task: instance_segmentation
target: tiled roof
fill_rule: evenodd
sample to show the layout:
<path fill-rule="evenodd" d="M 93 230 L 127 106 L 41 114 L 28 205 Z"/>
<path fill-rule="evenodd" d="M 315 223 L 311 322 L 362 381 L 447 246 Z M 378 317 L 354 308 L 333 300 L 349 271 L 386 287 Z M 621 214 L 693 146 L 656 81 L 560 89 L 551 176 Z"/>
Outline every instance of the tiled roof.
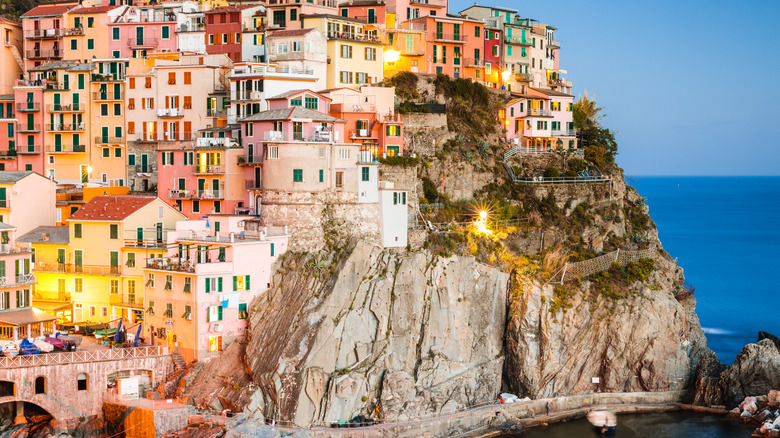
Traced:
<path fill-rule="evenodd" d="M 269 35 L 268 38 L 287 37 L 302 36 L 306 34 L 315 30 L 314 28 L 308 28 L 304 29 L 282 30 L 276 31 Z"/>
<path fill-rule="evenodd" d="M 99 196 L 94 198 L 88 202 L 71 216 L 67 221 L 76 220 L 120 221 L 122 221 L 145 206 L 154 201 L 156 197 L 150 196 L 110 195 L 108 196 Z"/>
<path fill-rule="evenodd" d="M 303 92 L 307 90 L 303 89 L 297 89 L 295 90 L 291 90 L 287 92 L 268 98 L 266 99 L 269 100 L 274 100 L 283 99 Z"/>
<path fill-rule="evenodd" d="M 57 226 L 40 226 L 17 238 L 15 242 L 26 243 L 40 243 L 63 244 L 69 244 L 69 227 Z"/>
<path fill-rule="evenodd" d="M 549 96 L 562 97 L 573 97 L 573 96 L 569 94 L 556 91 L 549 89 L 545 89 L 529 87 L 529 89 L 533 90 L 538 92 Z"/>
<path fill-rule="evenodd" d="M 339 7 L 360 6 L 384 6 L 385 2 L 382 0 L 351 0 L 347 1 L 343 1 L 339 3 Z"/>
<path fill-rule="evenodd" d="M 0 171 L 0 184 L 10 184 L 15 183 L 24 178 L 35 173 L 31 171 Z"/>
<path fill-rule="evenodd" d="M 0 222 L 0 230 L 16 230 L 17 228 L 13 226 L 3 222 Z"/>
<path fill-rule="evenodd" d="M 245 4 L 241 5 L 226 6 L 220 7 L 206 11 L 204 12 L 207 14 L 213 14 L 227 12 L 233 12 L 240 11 L 259 6 L 263 6 L 260 4 Z"/>
<path fill-rule="evenodd" d="M 83 14 L 101 13 L 105 12 L 121 7 L 121 5 L 106 5 L 104 6 L 90 7 L 84 8 L 80 8 L 72 12 L 74 13 Z"/>
<path fill-rule="evenodd" d="M 0 23 L 3 23 L 16 26 L 21 27 L 21 23 L 4 17 L 0 17 Z"/>
<path fill-rule="evenodd" d="M 45 16 L 56 15 L 60 15 L 74 7 L 74 5 L 56 5 L 54 6 L 38 6 L 23 14 L 22 17 Z"/>
<path fill-rule="evenodd" d="M 68 60 L 59 60 L 57 61 L 48 61 L 43 63 L 36 67 L 31 68 L 27 71 L 33 72 L 46 71 L 57 69 L 65 69 L 76 65 L 76 61 Z"/>
<path fill-rule="evenodd" d="M 291 108 L 269 110 L 251 115 L 240 120 L 241 121 L 271 121 L 297 119 L 306 119 L 317 122 L 345 123 L 345 121 L 313 110 L 297 107 L 293 107 Z"/>

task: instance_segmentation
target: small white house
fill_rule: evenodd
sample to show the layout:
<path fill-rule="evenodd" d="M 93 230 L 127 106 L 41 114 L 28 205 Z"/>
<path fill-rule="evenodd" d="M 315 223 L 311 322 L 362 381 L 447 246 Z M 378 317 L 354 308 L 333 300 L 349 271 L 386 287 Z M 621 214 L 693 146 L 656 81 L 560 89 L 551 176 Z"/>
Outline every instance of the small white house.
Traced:
<path fill-rule="evenodd" d="M 381 182 L 379 189 L 381 228 L 381 240 L 383 247 L 406 247 L 408 242 L 408 192 L 404 190 L 400 190 L 394 189 L 393 183 L 385 182 Z"/>

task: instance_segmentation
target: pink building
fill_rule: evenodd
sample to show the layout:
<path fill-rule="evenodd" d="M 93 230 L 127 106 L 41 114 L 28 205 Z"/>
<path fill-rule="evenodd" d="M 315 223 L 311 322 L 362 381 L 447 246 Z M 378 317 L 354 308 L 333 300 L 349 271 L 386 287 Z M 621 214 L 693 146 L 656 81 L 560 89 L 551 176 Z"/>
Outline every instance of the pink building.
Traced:
<path fill-rule="evenodd" d="M 183 7 L 179 5 L 174 6 L 160 5 L 147 5 L 145 6 L 130 6 L 113 22 L 109 24 L 109 53 L 119 52 L 118 58 L 141 58 L 146 57 L 147 53 L 167 51 L 172 52 L 177 51 L 177 36 L 175 32 L 177 23 L 176 14 Z"/>
<path fill-rule="evenodd" d="M 9 95 L 0 95 L 0 171 L 5 170 L 17 170 L 16 133 L 17 123 L 15 118 L 14 105 L 14 94 Z"/>
<path fill-rule="evenodd" d="M 150 330 L 150 339 L 157 343 L 166 342 L 176 346 L 187 361 L 203 360 L 215 355 L 233 340 L 244 337 L 252 301 L 272 286 L 271 266 L 287 249 L 289 237 L 284 226 L 276 229 L 260 228 L 243 216 L 210 215 L 204 220 L 179 221 L 175 230 L 167 233 L 167 251 L 158 258 L 147 258 L 144 275 L 147 288 L 145 293 L 146 323 Z"/>
<path fill-rule="evenodd" d="M 33 171 L 44 175 L 45 167 L 43 149 L 43 125 L 44 121 L 43 106 L 43 91 L 46 81 L 34 80 L 18 80 L 14 89 L 16 128 L 17 167 L 21 170 Z"/>
<path fill-rule="evenodd" d="M 63 40 L 65 29 L 65 19 L 63 15 L 78 5 L 72 4 L 56 5 L 38 6 L 21 15 L 24 35 L 24 49 L 25 71 L 46 61 L 62 59 L 64 54 Z"/>
<path fill-rule="evenodd" d="M 513 97 L 500 112 L 499 117 L 503 122 L 506 129 L 507 140 L 517 147 L 523 148 L 530 152 L 541 152 L 553 149 L 567 149 L 571 151 L 576 150 L 577 144 L 573 120 L 572 106 L 574 97 L 570 95 L 548 89 L 540 89 L 530 88 L 527 95 L 513 94 Z"/>
<path fill-rule="evenodd" d="M 30 243 L 17 243 L 15 239 L 16 227 L 0 222 L 0 343 L 44 336 L 51 336 L 55 333 L 56 327 L 54 322 L 58 317 L 46 313 L 33 307 L 33 297 L 32 288 L 36 281 L 31 271 L 32 267 L 31 259 L 32 255 Z"/>
<path fill-rule="evenodd" d="M 242 41 L 242 34 L 243 30 L 257 29 L 256 20 L 255 15 L 264 13 L 265 9 L 261 4 L 247 4 L 219 7 L 205 12 L 206 50 L 209 54 L 227 54 L 234 63 L 242 61 L 243 54 L 242 45 L 255 45 L 256 41 Z M 262 17 L 258 16 L 262 22 Z M 260 37 L 262 43 L 262 33 Z"/>
<path fill-rule="evenodd" d="M 387 6 L 383 0 L 354 0 L 340 3 L 339 8 L 339 12 L 340 16 L 364 21 L 370 24 L 376 24 L 383 28 L 386 24 L 386 14 Z"/>

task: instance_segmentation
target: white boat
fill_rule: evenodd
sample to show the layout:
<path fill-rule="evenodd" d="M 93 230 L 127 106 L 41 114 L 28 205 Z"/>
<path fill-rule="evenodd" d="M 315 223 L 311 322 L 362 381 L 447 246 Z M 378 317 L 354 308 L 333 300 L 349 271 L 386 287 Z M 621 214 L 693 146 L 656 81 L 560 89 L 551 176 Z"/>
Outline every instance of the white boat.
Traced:
<path fill-rule="evenodd" d="M 610 435 L 614 433 L 617 425 L 617 417 L 612 411 L 599 410 L 597 411 L 593 411 L 586 416 L 588 420 L 601 434 Z"/>
<path fill-rule="evenodd" d="M 41 352 L 48 353 L 53 351 L 55 347 L 51 344 L 42 340 L 35 340 L 33 343 L 39 348 Z"/>
<path fill-rule="evenodd" d="M 8 342 L 10 343 L 5 344 L 2 348 L 3 355 L 7 357 L 14 357 L 18 355 L 20 351 L 20 346 L 13 342 Z"/>

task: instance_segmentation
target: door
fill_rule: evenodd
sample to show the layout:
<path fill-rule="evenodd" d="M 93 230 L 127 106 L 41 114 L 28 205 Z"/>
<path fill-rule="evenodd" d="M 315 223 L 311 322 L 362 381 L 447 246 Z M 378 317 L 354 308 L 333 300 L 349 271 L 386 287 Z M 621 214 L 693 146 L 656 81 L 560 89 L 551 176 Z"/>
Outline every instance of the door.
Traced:
<path fill-rule="evenodd" d="M 254 187 L 256 188 L 260 188 L 261 186 L 261 168 L 257 167 L 255 169 L 254 176 L 255 180 L 254 181 Z"/>
<path fill-rule="evenodd" d="M 83 254 L 82 250 L 75 250 L 74 253 L 74 258 L 75 272 L 83 272 Z"/>
<path fill-rule="evenodd" d="M 78 111 L 79 109 L 79 94 L 77 93 L 73 93 L 72 96 L 73 96 L 72 100 L 73 104 L 73 109 L 74 111 Z"/>
<path fill-rule="evenodd" d="M 101 84 L 99 89 L 100 97 L 101 100 L 106 100 L 108 96 L 107 95 L 107 89 L 106 84 Z"/>
<path fill-rule="evenodd" d="M 143 27 L 136 27 L 136 44 L 139 45 L 143 45 L 144 36 Z"/>
<path fill-rule="evenodd" d="M 219 198 L 219 185 L 220 187 L 219 180 L 217 179 L 212 179 L 212 192 L 214 196 L 214 198 Z"/>
<path fill-rule="evenodd" d="M 61 110 L 61 106 L 60 95 L 59 93 L 55 93 L 53 97 L 54 97 L 54 111 L 59 111 Z"/>
<path fill-rule="evenodd" d="M 247 149 L 247 162 L 250 163 L 254 163 L 254 145 L 252 144 L 248 144 Z"/>
<path fill-rule="evenodd" d="M 66 250 L 63 248 L 59 248 L 57 251 L 57 256 L 58 270 L 64 270 L 65 266 L 65 256 Z"/>
<path fill-rule="evenodd" d="M 111 273 L 116 274 L 120 273 L 119 272 L 119 256 L 117 251 L 111 251 L 110 254 L 110 263 Z"/>
<path fill-rule="evenodd" d="M 6 188 L 0 188 L 0 208 L 7 208 L 8 204 L 6 196 L 7 196 L 6 192 Z"/>
<path fill-rule="evenodd" d="M 184 178 L 179 178 L 178 181 L 178 189 L 181 193 L 182 192 L 186 190 L 186 179 Z"/>
<path fill-rule="evenodd" d="M 55 151 L 57 152 L 61 152 L 62 150 L 62 139 L 61 134 L 55 134 Z"/>
<path fill-rule="evenodd" d="M 198 179 L 198 183 L 197 188 L 198 192 L 197 192 L 196 196 L 200 197 L 205 191 L 205 179 Z"/>
<path fill-rule="evenodd" d="M 375 10 L 373 9 L 369 9 L 368 12 L 368 23 L 375 23 L 376 21 Z"/>
<path fill-rule="evenodd" d="M 117 70 L 117 64 L 113 62 L 109 65 L 109 67 L 111 76 L 113 80 L 117 80 L 118 79 Z"/>
<path fill-rule="evenodd" d="M 387 146 L 387 156 L 398 156 L 400 152 L 400 147 L 398 146 Z"/>
<path fill-rule="evenodd" d="M 148 155 L 146 154 L 142 154 L 141 157 L 141 172 L 144 173 L 148 173 Z"/>
<path fill-rule="evenodd" d="M 144 238 L 144 232 L 143 227 L 137 227 L 136 234 L 136 241 L 139 246 L 143 244 Z"/>
<path fill-rule="evenodd" d="M 109 134 L 109 127 L 105 126 L 101 128 L 101 143 L 105 143 L 104 144 L 108 143 L 109 139 L 108 140 Z"/>
<path fill-rule="evenodd" d="M 163 224 L 161 223 L 156 223 L 156 240 L 157 244 L 162 244 L 163 242 Z"/>

